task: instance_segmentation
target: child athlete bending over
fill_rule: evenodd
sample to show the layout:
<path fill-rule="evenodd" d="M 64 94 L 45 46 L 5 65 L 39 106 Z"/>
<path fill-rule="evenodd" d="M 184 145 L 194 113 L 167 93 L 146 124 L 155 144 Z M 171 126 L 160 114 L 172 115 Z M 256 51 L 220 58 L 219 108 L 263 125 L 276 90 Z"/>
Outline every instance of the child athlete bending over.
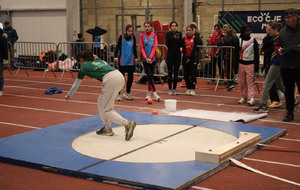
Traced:
<path fill-rule="evenodd" d="M 122 88 L 124 84 L 124 77 L 119 71 L 112 67 L 108 66 L 106 62 L 98 58 L 94 58 L 93 54 L 90 50 L 86 50 L 79 53 L 77 57 L 77 60 L 81 66 L 78 76 L 74 83 L 69 92 L 64 98 L 68 101 L 74 95 L 81 83 L 85 75 L 103 82 L 102 94 L 98 98 L 98 109 L 100 117 L 103 121 L 104 127 L 96 132 L 97 134 L 102 135 L 112 136 L 114 134 L 111 128 L 111 121 L 120 125 L 125 126 L 125 140 L 130 140 L 133 135 L 133 132 L 136 125 L 136 121 L 129 121 L 114 111 L 114 101 L 116 96 Z"/>

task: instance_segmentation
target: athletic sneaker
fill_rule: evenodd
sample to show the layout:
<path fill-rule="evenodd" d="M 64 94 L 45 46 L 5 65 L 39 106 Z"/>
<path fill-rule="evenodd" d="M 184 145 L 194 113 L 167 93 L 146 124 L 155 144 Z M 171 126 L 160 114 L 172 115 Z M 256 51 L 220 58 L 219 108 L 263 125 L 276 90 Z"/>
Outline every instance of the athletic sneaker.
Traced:
<path fill-rule="evenodd" d="M 254 112 L 263 113 L 268 113 L 269 111 L 267 107 L 265 106 L 261 106 L 253 110 Z"/>
<path fill-rule="evenodd" d="M 121 101 L 122 99 L 120 94 L 117 94 L 116 99 L 116 101 Z"/>
<path fill-rule="evenodd" d="M 249 98 L 251 99 L 247 102 L 249 106 L 254 106 L 254 100 L 255 102 L 254 98 Z"/>
<path fill-rule="evenodd" d="M 136 126 L 136 122 L 134 121 L 129 121 L 127 126 L 125 126 L 125 140 L 127 141 L 131 139 L 133 135 L 134 130 Z"/>
<path fill-rule="evenodd" d="M 196 95 L 196 92 L 192 89 L 191 88 L 189 95 L 192 96 Z"/>
<path fill-rule="evenodd" d="M 185 93 L 186 95 L 190 95 L 190 93 L 191 89 L 188 89 Z"/>
<path fill-rule="evenodd" d="M 145 99 L 146 100 L 151 99 L 151 91 L 148 91 L 146 96 Z"/>
<path fill-rule="evenodd" d="M 173 91 L 174 90 L 170 89 L 169 88 L 168 95 L 173 95 Z"/>
<path fill-rule="evenodd" d="M 155 91 L 154 93 L 153 91 L 154 99 L 155 100 L 158 102 L 160 101 L 160 98 Z"/>
<path fill-rule="evenodd" d="M 0 96 L 3 96 L 3 91 L 0 91 Z"/>
<path fill-rule="evenodd" d="M 122 95 L 128 100 L 133 100 L 133 98 L 130 93 L 127 93 L 127 92 Z"/>
<path fill-rule="evenodd" d="M 295 112 L 300 105 L 300 101 L 297 101 L 294 106 L 294 110 Z"/>
<path fill-rule="evenodd" d="M 283 121 L 286 122 L 290 122 L 294 120 L 294 115 L 293 111 L 288 111 L 286 116 L 284 117 Z"/>
<path fill-rule="evenodd" d="M 173 89 L 173 95 L 177 95 L 176 89 Z"/>
<path fill-rule="evenodd" d="M 107 129 L 104 127 L 103 128 L 97 131 L 96 130 L 96 134 L 100 135 L 113 136 L 114 134 L 112 129 L 111 128 Z"/>
<path fill-rule="evenodd" d="M 274 101 L 269 105 L 267 106 L 270 108 L 277 108 L 281 106 L 282 105 L 284 105 L 280 102 Z"/>
<path fill-rule="evenodd" d="M 238 102 L 238 104 L 241 104 L 245 103 L 245 98 L 241 98 Z"/>
<path fill-rule="evenodd" d="M 235 87 L 236 86 L 232 85 L 228 87 L 227 86 L 227 91 L 232 91 Z"/>

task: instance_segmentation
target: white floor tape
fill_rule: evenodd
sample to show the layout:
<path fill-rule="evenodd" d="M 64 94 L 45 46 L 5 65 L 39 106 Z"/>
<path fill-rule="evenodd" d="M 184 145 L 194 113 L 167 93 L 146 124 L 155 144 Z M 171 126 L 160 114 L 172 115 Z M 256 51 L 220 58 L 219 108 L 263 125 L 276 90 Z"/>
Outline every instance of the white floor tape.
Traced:
<path fill-rule="evenodd" d="M 285 149 L 288 147 L 284 147 L 278 146 L 270 145 L 258 143 L 257 145 L 262 146 L 268 147 L 281 148 Z"/>
<path fill-rule="evenodd" d="M 282 165 L 287 166 L 300 168 L 300 165 L 291 164 L 279 162 L 264 160 L 249 158 L 243 158 L 243 159 L 252 161 L 261 162 L 273 164 Z"/>
<path fill-rule="evenodd" d="M 267 113 L 257 114 L 247 114 L 239 112 L 231 112 L 211 111 L 205 110 L 191 109 L 185 109 L 187 110 L 183 110 L 169 113 L 169 115 L 178 116 L 195 117 L 193 118 L 208 119 L 221 121 L 230 122 L 240 122 L 245 123 L 262 118 L 267 116 Z"/>
<path fill-rule="evenodd" d="M 292 139 L 284 138 L 278 138 L 281 140 L 293 141 L 300 142 L 300 140 L 296 139 Z"/>
<path fill-rule="evenodd" d="M 232 158 L 229 159 L 235 164 L 243 168 L 253 172 L 256 173 L 269 177 L 275 179 L 288 183 L 298 186 L 300 186 L 300 183 L 299 183 L 285 179 L 272 175 L 262 172 L 251 167 L 239 161 Z"/>
<path fill-rule="evenodd" d="M 194 189 L 205 190 L 214 190 L 212 189 L 201 187 L 193 186 L 192 188 Z"/>

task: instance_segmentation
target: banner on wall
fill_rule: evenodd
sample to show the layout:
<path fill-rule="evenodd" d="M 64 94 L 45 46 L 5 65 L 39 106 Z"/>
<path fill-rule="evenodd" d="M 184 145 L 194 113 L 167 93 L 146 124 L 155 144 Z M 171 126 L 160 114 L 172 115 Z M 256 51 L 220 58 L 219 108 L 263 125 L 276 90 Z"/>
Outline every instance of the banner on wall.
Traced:
<path fill-rule="evenodd" d="M 284 18 L 283 16 L 284 10 L 281 10 L 277 11 L 223 11 L 219 12 L 219 16 L 218 18 L 221 25 L 227 24 L 232 28 L 239 34 L 241 26 L 246 26 L 250 27 L 253 33 L 265 33 L 266 26 L 269 22 L 273 21 L 282 23 L 284 22 Z"/>

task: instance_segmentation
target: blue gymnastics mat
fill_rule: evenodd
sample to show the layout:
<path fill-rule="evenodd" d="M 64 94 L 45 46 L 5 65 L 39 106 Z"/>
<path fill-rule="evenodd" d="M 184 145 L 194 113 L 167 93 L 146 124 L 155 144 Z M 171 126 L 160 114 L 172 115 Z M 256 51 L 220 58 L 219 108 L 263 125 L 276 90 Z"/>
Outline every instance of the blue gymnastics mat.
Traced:
<path fill-rule="evenodd" d="M 93 116 L 56 125 L 0 139 L 0 161 L 6 163 L 44 170 L 60 174 L 109 183 L 138 187 L 148 189 L 183 189 L 191 186 L 229 165 L 231 163 L 216 164 L 193 161 L 154 163 L 142 163 L 124 162 L 94 158 L 78 153 L 72 148 L 71 143 L 79 136 L 101 128 L 102 123 L 98 115 Z M 117 112 L 129 120 L 136 120 L 137 124 L 181 124 L 193 126 L 199 126 L 214 129 L 228 133 L 238 137 L 240 131 L 247 132 L 258 133 L 262 135 L 262 143 L 268 143 L 276 139 L 286 131 L 285 129 L 241 124 L 237 123 L 221 122 L 189 118 L 138 113 L 122 111 Z M 118 126 L 113 123 L 113 127 Z"/>

